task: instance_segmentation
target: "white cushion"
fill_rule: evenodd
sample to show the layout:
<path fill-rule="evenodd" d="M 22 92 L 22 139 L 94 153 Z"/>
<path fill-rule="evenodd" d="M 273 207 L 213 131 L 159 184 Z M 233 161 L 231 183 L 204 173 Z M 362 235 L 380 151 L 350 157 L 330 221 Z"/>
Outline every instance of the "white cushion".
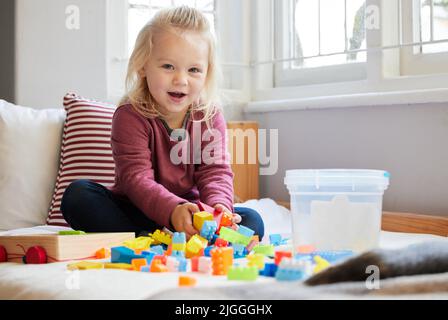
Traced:
<path fill-rule="evenodd" d="M 65 109 L 35 109 L 15 105 L 0 99 L 0 229 L 7 230 L 41 225 L 45 224 L 58 170 L 60 146 L 65 115 Z"/>

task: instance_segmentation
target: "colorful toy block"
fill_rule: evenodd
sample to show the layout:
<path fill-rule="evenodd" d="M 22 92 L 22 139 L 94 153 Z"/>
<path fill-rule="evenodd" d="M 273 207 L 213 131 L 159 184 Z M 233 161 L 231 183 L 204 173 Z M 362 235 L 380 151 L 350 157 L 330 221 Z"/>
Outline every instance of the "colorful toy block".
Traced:
<path fill-rule="evenodd" d="M 276 271 L 277 273 L 278 266 L 274 263 L 268 262 L 270 263 L 265 263 L 264 268 L 258 272 L 260 273 L 258 274 L 268 277 L 275 277 Z"/>
<path fill-rule="evenodd" d="M 328 261 L 317 255 L 315 256 L 314 257 L 315 265 L 313 271 L 314 275 L 316 273 L 318 273 L 327 268 L 331 265 Z"/>
<path fill-rule="evenodd" d="M 276 265 L 279 265 L 282 259 L 286 257 L 289 258 L 293 257 L 292 256 L 292 252 L 288 251 L 279 251 L 281 250 L 274 252 L 274 260 Z"/>
<path fill-rule="evenodd" d="M 227 280 L 232 280 L 255 281 L 258 277 L 258 270 L 256 267 L 252 266 L 231 266 L 228 271 L 227 276 Z"/>
<path fill-rule="evenodd" d="M 155 245 L 157 246 L 153 246 L 150 248 L 150 252 L 151 251 L 157 254 L 158 255 L 162 255 L 164 254 L 164 250 L 162 246 L 160 245 Z"/>
<path fill-rule="evenodd" d="M 72 263 L 68 264 L 67 267 L 68 270 L 78 270 L 97 269 L 102 269 L 103 267 L 103 263 L 92 262 L 86 261 L 79 261 L 81 262 Z"/>
<path fill-rule="evenodd" d="M 245 226 L 239 224 L 237 232 L 244 236 L 245 237 L 249 238 L 249 240 L 247 244 L 246 245 L 252 240 L 253 239 L 251 239 L 255 232 L 251 229 Z"/>
<path fill-rule="evenodd" d="M 229 244 L 229 242 L 221 238 L 217 238 L 214 244 L 217 247 L 227 247 Z"/>
<path fill-rule="evenodd" d="M 233 248 L 231 247 L 219 247 L 212 250 L 211 249 L 212 267 L 212 274 L 215 275 L 225 275 L 232 264 L 233 262 Z"/>
<path fill-rule="evenodd" d="M 203 255 L 203 249 L 207 246 L 208 242 L 207 240 L 196 234 L 197 235 L 193 235 L 187 243 L 186 248 L 186 257 L 189 258 L 199 255 Z"/>
<path fill-rule="evenodd" d="M 157 259 L 153 259 L 152 263 L 151 261 L 150 272 L 168 272 L 168 269 L 166 265 L 161 262 L 161 260 Z"/>
<path fill-rule="evenodd" d="M 296 247 L 296 253 L 304 254 L 308 254 L 312 253 L 317 250 L 316 249 L 315 246 L 311 245 L 300 245 Z"/>
<path fill-rule="evenodd" d="M 201 237 L 202 237 L 208 240 L 211 240 L 217 229 L 217 226 L 216 221 L 212 220 L 212 221 L 207 220 L 203 222 L 201 231 L 200 232 Z"/>
<path fill-rule="evenodd" d="M 123 245 L 131 249 L 136 250 L 147 250 L 154 241 L 152 238 L 148 237 L 139 237 L 134 239 L 123 242 Z"/>
<path fill-rule="evenodd" d="M 246 256 L 245 251 L 245 246 L 241 244 L 235 243 L 231 245 L 233 246 L 234 251 L 234 258 L 241 258 Z"/>
<path fill-rule="evenodd" d="M 203 223 L 208 220 L 210 221 L 214 221 L 213 216 L 212 214 L 206 211 L 202 211 L 194 213 L 193 218 L 193 225 L 196 230 L 201 231 L 202 229 Z"/>
<path fill-rule="evenodd" d="M 231 243 L 237 243 L 246 245 L 249 244 L 250 240 L 252 240 L 248 237 L 245 237 L 245 236 L 230 228 L 226 227 L 222 227 L 219 236 L 219 238 L 223 239 Z"/>
<path fill-rule="evenodd" d="M 279 246 L 281 244 L 282 240 L 282 238 L 280 234 L 270 234 L 269 236 L 270 244 L 274 246 Z"/>
<path fill-rule="evenodd" d="M 142 266 L 146 266 L 148 263 L 146 259 L 144 258 L 140 258 L 136 259 L 132 259 L 131 262 L 132 267 L 134 271 L 140 271 L 140 270 Z"/>
<path fill-rule="evenodd" d="M 166 262 L 166 264 L 168 271 L 173 272 L 177 272 L 179 269 L 179 260 L 177 258 L 170 256 L 168 256 Z"/>
<path fill-rule="evenodd" d="M 274 256 L 274 245 L 270 244 L 272 245 L 259 244 L 254 247 L 253 250 L 256 253 L 262 254 L 265 256 L 270 256 L 270 257 Z"/>
<path fill-rule="evenodd" d="M 183 232 L 174 232 L 172 239 L 172 244 L 177 244 L 186 243 L 186 234 Z"/>
<path fill-rule="evenodd" d="M 160 243 L 167 245 L 171 244 L 172 240 L 171 236 L 162 231 L 158 230 L 154 230 L 156 231 L 152 234 L 152 238 Z"/>
<path fill-rule="evenodd" d="M 198 269 L 199 257 L 197 256 L 190 258 L 191 266 L 191 271 L 194 272 L 198 272 Z"/>
<path fill-rule="evenodd" d="M 108 248 L 101 248 L 95 252 L 95 258 L 98 259 L 102 259 L 109 258 L 111 255 L 111 250 Z"/>
<path fill-rule="evenodd" d="M 186 272 L 187 270 L 187 259 L 183 257 L 177 257 L 177 258 L 179 262 L 178 271 L 181 272 Z"/>
<path fill-rule="evenodd" d="M 292 281 L 301 280 L 307 277 L 311 274 L 312 270 L 312 265 L 309 260 L 301 259 L 297 260 L 290 258 L 283 258 L 281 261 L 276 273 L 275 278 L 280 281 Z"/>
<path fill-rule="evenodd" d="M 125 263 L 104 263 L 104 268 L 107 269 L 116 269 L 129 270 L 133 270 L 133 268 L 131 264 Z"/>
<path fill-rule="evenodd" d="M 183 287 L 188 286 L 186 287 L 194 286 L 197 282 L 198 281 L 194 278 L 189 276 L 179 276 L 178 285 L 181 287 Z"/>
<path fill-rule="evenodd" d="M 111 250 L 111 262 L 114 263 L 125 263 L 130 264 L 132 260 L 132 259 L 143 258 L 144 258 L 144 256 L 135 254 L 133 250 L 128 248 L 129 247 L 122 246 L 118 246 L 120 247 L 112 247 Z"/>
<path fill-rule="evenodd" d="M 202 257 L 198 257 L 198 270 L 196 271 L 203 273 L 211 273 L 212 269 L 212 262 L 211 257 L 207 257 L 203 256 Z"/>
<path fill-rule="evenodd" d="M 221 217 L 217 232 L 219 232 L 222 226 L 223 227 L 228 227 L 232 226 L 232 214 L 228 213 L 229 212 L 224 212 Z"/>
<path fill-rule="evenodd" d="M 178 258 L 184 258 L 185 256 L 185 251 L 182 251 L 174 250 L 171 252 L 171 256 Z"/>
<path fill-rule="evenodd" d="M 154 252 L 150 251 L 146 250 L 148 251 L 142 251 L 142 256 L 147 260 L 147 264 L 150 265 L 153 259 L 157 254 Z"/>
<path fill-rule="evenodd" d="M 250 266 L 254 266 L 261 270 L 262 269 L 264 269 L 265 261 L 265 256 L 261 254 L 257 253 L 255 253 L 247 256 L 248 264 L 246 265 Z"/>
<path fill-rule="evenodd" d="M 330 263 L 332 264 L 334 263 L 338 263 L 342 261 L 352 257 L 354 254 L 354 252 L 350 250 L 335 250 L 331 251 L 315 251 L 314 254 L 319 256 L 326 260 Z"/>

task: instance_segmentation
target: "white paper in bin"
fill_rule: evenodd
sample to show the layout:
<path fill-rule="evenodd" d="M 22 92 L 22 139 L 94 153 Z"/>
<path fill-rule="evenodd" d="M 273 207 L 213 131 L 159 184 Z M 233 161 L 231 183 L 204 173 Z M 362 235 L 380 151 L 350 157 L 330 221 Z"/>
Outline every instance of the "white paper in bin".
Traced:
<path fill-rule="evenodd" d="M 374 203 L 362 203 L 350 202 L 347 196 L 343 195 L 337 195 L 330 201 L 312 201 L 311 206 L 311 234 L 312 242 L 318 250 L 352 250 L 356 252 L 360 252 L 375 248 L 378 244 L 379 238 L 381 218 L 381 210 Z"/>

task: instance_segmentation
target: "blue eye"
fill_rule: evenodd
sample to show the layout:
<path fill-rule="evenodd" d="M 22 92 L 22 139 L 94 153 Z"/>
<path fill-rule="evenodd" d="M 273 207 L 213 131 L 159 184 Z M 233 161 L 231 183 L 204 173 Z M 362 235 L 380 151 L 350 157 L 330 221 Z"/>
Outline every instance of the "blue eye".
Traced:
<path fill-rule="evenodd" d="M 164 64 L 163 66 L 162 64 L 162 68 L 169 70 L 174 70 L 174 66 L 170 64 Z"/>

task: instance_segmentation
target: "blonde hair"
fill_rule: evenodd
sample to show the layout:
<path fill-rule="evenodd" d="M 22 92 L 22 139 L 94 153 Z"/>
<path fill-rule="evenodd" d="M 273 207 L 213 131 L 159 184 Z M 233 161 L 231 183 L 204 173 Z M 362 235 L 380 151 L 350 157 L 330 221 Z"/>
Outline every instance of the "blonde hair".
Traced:
<path fill-rule="evenodd" d="M 190 31 L 199 32 L 206 40 L 209 46 L 208 69 L 204 88 L 201 96 L 200 103 L 194 103 L 190 108 L 193 117 L 194 113 L 202 111 L 203 117 L 197 121 L 206 121 L 208 127 L 210 127 L 210 121 L 218 110 L 218 104 L 219 100 L 218 87 L 219 78 L 221 74 L 217 58 L 215 42 L 210 30 L 210 26 L 208 20 L 199 10 L 185 6 L 181 6 L 173 8 L 162 9 L 142 28 L 137 37 L 134 49 L 129 60 L 126 78 L 126 93 L 120 101 L 119 106 L 127 103 L 131 103 L 138 113 L 146 117 L 151 118 L 164 115 L 157 108 L 157 104 L 151 94 L 147 85 L 146 78 L 139 76 L 138 72 L 142 70 L 148 59 L 151 54 L 154 35 L 157 31 L 164 30 L 171 28 L 183 31 Z"/>

